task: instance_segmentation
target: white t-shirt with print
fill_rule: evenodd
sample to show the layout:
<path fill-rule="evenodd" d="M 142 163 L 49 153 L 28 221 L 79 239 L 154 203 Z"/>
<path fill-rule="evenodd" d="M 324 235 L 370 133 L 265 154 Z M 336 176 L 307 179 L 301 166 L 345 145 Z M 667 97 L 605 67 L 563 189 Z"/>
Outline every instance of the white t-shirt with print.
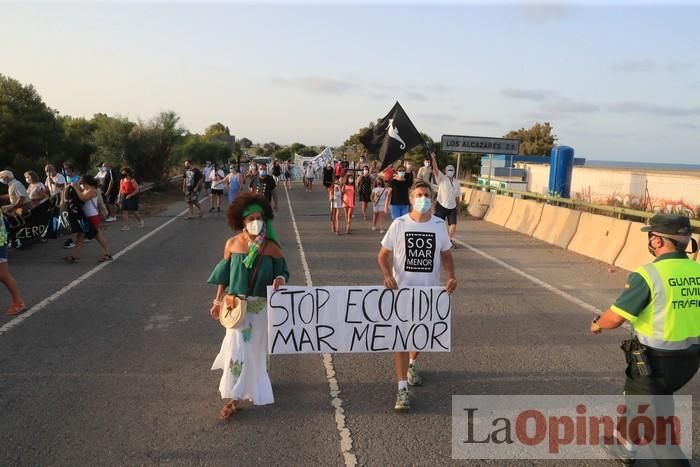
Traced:
<path fill-rule="evenodd" d="M 414 286 L 440 286 L 441 253 L 451 249 L 451 244 L 444 221 L 433 215 L 427 222 L 416 222 L 410 218 L 410 214 L 406 214 L 394 220 L 387 231 L 381 243 L 382 247 L 393 251 L 393 276 L 397 282 L 399 287 Z"/>

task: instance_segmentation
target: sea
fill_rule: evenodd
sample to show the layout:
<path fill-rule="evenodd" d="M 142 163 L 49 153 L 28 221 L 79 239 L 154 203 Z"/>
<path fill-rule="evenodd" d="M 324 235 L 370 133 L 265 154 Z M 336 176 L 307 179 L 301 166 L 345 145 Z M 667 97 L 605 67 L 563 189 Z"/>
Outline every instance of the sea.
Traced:
<path fill-rule="evenodd" d="M 671 171 L 677 171 L 681 172 L 686 171 L 700 171 L 700 164 L 684 164 L 662 163 L 637 162 L 623 161 L 612 161 L 590 160 L 586 159 L 584 167 L 600 168 L 641 169 Z"/>

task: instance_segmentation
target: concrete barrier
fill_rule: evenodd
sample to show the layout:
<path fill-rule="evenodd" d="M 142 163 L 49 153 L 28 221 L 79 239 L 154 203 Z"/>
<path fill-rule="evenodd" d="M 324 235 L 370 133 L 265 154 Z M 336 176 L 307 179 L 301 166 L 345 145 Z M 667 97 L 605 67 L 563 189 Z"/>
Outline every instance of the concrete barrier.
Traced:
<path fill-rule="evenodd" d="M 587 213 L 582 213 L 576 233 L 567 247 L 568 250 L 602 261 L 608 264 L 613 264 L 624 246 L 630 229 L 631 221 L 621 220 L 609 217 Z"/>
<path fill-rule="evenodd" d="M 544 205 L 541 218 L 533 234 L 534 238 L 556 245 L 562 248 L 566 248 L 575 234 L 580 218 L 581 212 L 561 207 L 549 205 Z"/>
<path fill-rule="evenodd" d="M 482 218 L 488 209 L 489 205 L 492 195 L 492 193 L 483 191 L 473 191 L 470 201 L 468 209 L 468 214 L 474 217 Z"/>
<path fill-rule="evenodd" d="M 501 226 L 505 226 L 512 212 L 514 203 L 514 198 L 500 195 L 494 195 L 491 199 L 488 209 L 484 217 L 484 220 Z"/>
<path fill-rule="evenodd" d="M 468 204 L 470 201 L 474 190 L 468 187 L 461 187 L 461 201 Z"/>
<path fill-rule="evenodd" d="M 538 225 L 543 211 L 544 204 L 529 200 L 515 199 L 512 212 L 505 226 L 507 228 L 527 235 L 532 236 Z"/>
<path fill-rule="evenodd" d="M 646 224 L 638 222 L 632 222 L 630 226 L 628 236 L 623 248 L 615 261 L 614 265 L 627 270 L 632 271 L 643 265 L 653 261 L 654 257 L 649 253 L 647 248 L 648 240 L 648 234 L 639 230 Z"/>

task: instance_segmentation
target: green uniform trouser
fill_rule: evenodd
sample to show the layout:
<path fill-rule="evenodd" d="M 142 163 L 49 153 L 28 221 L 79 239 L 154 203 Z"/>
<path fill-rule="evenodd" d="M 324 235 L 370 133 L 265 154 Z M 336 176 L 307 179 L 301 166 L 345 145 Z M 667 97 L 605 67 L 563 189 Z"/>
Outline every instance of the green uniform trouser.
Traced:
<path fill-rule="evenodd" d="M 648 349 L 647 354 L 649 363 L 653 374 L 647 377 L 638 375 L 632 364 L 628 365 L 626 370 L 625 395 L 631 396 L 672 395 L 690 381 L 697 372 L 700 360 L 698 350 L 660 352 L 653 349 Z M 690 465 L 678 447 L 667 447 L 662 449 L 673 449 L 673 457 L 679 457 L 675 459 L 656 459 L 657 464 L 661 467 L 678 467 Z M 657 452 L 652 448 L 652 452 Z"/>

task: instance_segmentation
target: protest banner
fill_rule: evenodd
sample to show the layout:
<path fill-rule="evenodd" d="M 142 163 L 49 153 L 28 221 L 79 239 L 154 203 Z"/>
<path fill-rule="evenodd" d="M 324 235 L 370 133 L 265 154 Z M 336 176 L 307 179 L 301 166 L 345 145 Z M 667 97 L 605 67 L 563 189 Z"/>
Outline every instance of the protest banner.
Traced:
<path fill-rule="evenodd" d="M 450 331 L 451 297 L 442 287 L 412 287 L 395 289 L 387 289 L 382 286 L 344 286 L 310 287 L 287 286 L 274 291 L 268 286 L 268 349 L 270 354 L 385 352 L 401 351 L 444 352 L 450 351 Z"/>

